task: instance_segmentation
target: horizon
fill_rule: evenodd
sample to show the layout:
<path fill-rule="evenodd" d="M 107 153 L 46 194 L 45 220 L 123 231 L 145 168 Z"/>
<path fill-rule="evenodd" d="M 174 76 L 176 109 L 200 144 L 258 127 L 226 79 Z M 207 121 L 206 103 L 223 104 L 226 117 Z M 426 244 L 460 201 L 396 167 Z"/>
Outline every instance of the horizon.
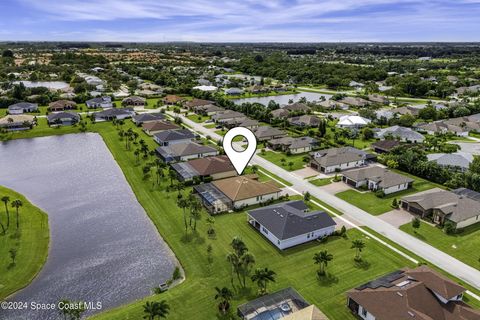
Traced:
<path fill-rule="evenodd" d="M 110 0 L 99 2 L 95 0 L 66 0 L 59 3 L 52 0 L 39 1 L 31 0 L 8 0 L 0 4 L 0 41 L 51 42 L 67 41 L 80 42 L 166 43 L 171 42 L 218 43 L 378 43 L 391 42 L 396 43 L 415 42 L 460 43 L 480 41 L 477 30 L 480 30 L 480 4 L 480 0 L 442 1 L 429 1 L 369 0 L 355 1 L 351 0 L 339 2 L 331 0 L 321 1 L 298 0 L 242 1 L 236 0 L 224 3 L 213 3 L 202 0 L 190 0 L 180 3 L 172 3 L 147 0 Z"/>

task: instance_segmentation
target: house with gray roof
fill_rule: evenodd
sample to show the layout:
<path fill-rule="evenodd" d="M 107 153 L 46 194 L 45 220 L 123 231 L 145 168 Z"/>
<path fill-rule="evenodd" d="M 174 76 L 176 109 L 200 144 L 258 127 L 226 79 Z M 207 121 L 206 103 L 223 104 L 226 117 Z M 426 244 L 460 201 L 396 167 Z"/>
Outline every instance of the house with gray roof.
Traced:
<path fill-rule="evenodd" d="M 476 223 L 480 222 L 480 193 L 464 188 L 462 188 L 451 191 L 442 190 L 438 188 L 434 188 L 429 190 L 401 198 L 401 207 L 405 210 L 422 217 L 430 219 L 436 224 L 443 225 L 448 221 L 454 224 L 457 229 L 466 227 Z"/>
<path fill-rule="evenodd" d="M 270 113 L 273 119 L 286 119 L 289 115 L 289 111 L 285 109 L 281 108 L 273 110 L 271 113 Z"/>
<path fill-rule="evenodd" d="M 342 147 L 340 148 L 333 148 L 317 151 L 310 153 L 310 167 L 318 171 L 325 173 L 332 173 L 337 171 L 341 171 L 358 167 L 365 166 L 367 155 L 364 151 L 351 147 Z"/>
<path fill-rule="evenodd" d="M 218 112 L 211 117 L 212 120 L 217 123 L 226 123 L 233 120 L 243 121 L 247 118 L 244 114 L 236 111 L 230 110 L 226 110 L 224 111 Z"/>
<path fill-rule="evenodd" d="M 36 112 L 38 109 L 38 104 L 26 102 L 20 102 L 9 106 L 8 109 L 8 114 L 14 115 L 19 114 L 31 112 Z"/>
<path fill-rule="evenodd" d="M 184 142 L 172 144 L 167 145 L 156 148 L 156 152 L 159 157 L 166 163 L 176 162 L 181 161 L 187 161 L 192 159 L 196 159 L 210 156 L 214 156 L 218 154 L 218 152 L 215 148 L 208 146 L 199 144 L 194 142 L 188 141 L 189 142 Z"/>
<path fill-rule="evenodd" d="M 413 143 L 422 143 L 425 139 L 423 135 L 409 128 L 396 125 L 387 128 L 381 129 L 375 133 L 375 137 L 382 140 L 386 139 L 390 137 L 394 139 L 397 139 L 401 141 Z"/>
<path fill-rule="evenodd" d="M 381 190 L 385 194 L 389 194 L 401 191 L 406 190 L 412 186 L 414 180 L 408 177 L 378 166 L 371 166 L 373 167 L 364 168 L 348 171 L 343 174 L 342 181 L 347 184 L 356 188 L 365 187 L 373 191 L 377 191 Z"/>
<path fill-rule="evenodd" d="M 184 143 L 193 141 L 195 138 L 195 134 L 187 129 L 182 129 L 180 130 L 167 130 L 157 133 L 153 135 L 154 140 L 162 146 L 167 146 L 171 144 Z"/>
<path fill-rule="evenodd" d="M 298 102 L 294 103 L 283 106 L 283 110 L 284 109 L 290 112 L 303 112 L 305 113 L 309 111 L 311 109 L 306 104 Z"/>
<path fill-rule="evenodd" d="M 429 154 L 427 155 L 428 161 L 436 162 L 440 166 L 457 171 L 464 172 L 468 170 L 471 162 L 473 161 L 473 155 L 469 153 L 459 152 L 454 153 L 441 153 Z"/>
<path fill-rule="evenodd" d="M 254 135 L 256 136 L 257 140 L 262 141 L 274 139 L 283 137 L 288 136 L 286 132 L 277 128 L 269 126 L 259 126 L 259 127 L 253 130 Z"/>
<path fill-rule="evenodd" d="M 88 108 L 101 108 L 105 109 L 109 108 L 113 108 L 113 104 L 110 96 L 103 96 L 101 97 L 97 97 L 86 101 L 85 103 Z"/>
<path fill-rule="evenodd" d="M 229 88 L 225 90 L 225 94 L 228 95 L 234 96 L 235 95 L 241 95 L 245 92 L 242 89 L 238 88 Z"/>
<path fill-rule="evenodd" d="M 162 120 L 166 118 L 165 117 L 162 113 L 141 113 L 143 114 L 138 114 L 132 117 L 132 121 L 138 126 L 143 125 L 141 124 L 145 123 Z"/>
<path fill-rule="evenodd" d="M 80 120 L 80 116 L 78 113 L 72 112 L 58 112 L 56 113 L 50 113 L 47 117 L 47 121 L 49 125 L 72 125 L 78 123 Z"/>
<path fill-rule="evenodd" d="M 330 235 L 335 231 L 336 223 L 325 211 L 317 211 L 309 212 L 308 206 L 301 200 L 290 201 L 259 208 L 247 212 L 248 222 L 257 230 L 278 248 L 282 250 L 314 240 Z"/>
<path fill-rule="evenodd" d="M 315 139 L 307 136 L 301 137 L 292 137 L 289 136 L 285 137 L 274 139 L 267 141 L 268 146 L 274 150 L 277 150 L 294 154 L 309 152 L 317 145 L 318 141 Z"/>
<path fill-rule="evenodd" d="M 470 130 L 468 128 L 452 124 L 449 124 L 441 119 L 440 121 L 436 121 L 428 123 L 419 124 L 415 126 L 415 129 L 419 131 L 424 132 L 431 135 L 451 133 L 457 136 L 464 136 L 464 137 L 468 136 Z"/>
<path fill-rule="evenodd" d="M 93 115 L 96 121 L 110 121 L 115 119 L 117 120 L 121 120 L 132 117 L 135 113 L 132 108 L 112 108 L 110 109 L 105 109 L 105 110 L 93 113 Z"/>
<path fill-rule="evenodd" d="M 301 127 L 314 127 L 318 126 L 321 120 L 319 117 L 312 115 L 303 115 L 301 116 L 297 116 L 289 118 L 288 121 L 290 125 Z"/>

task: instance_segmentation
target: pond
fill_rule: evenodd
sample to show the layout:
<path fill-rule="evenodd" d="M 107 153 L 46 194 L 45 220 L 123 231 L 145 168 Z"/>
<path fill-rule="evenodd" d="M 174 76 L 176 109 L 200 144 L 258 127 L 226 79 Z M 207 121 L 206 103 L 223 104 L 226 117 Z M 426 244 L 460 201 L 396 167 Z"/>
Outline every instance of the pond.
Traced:
<path fill-rule="evenodd" d="M 16 83 L 14 84 L 23 83 L 25 87 L 30 88 L 41 87 L 45 87 L 49 89 L 53 89 L 57 90 L 69 87 L 69 84 L 65 82 L 59 81 L 34 81 L 36 82 L 30 81 L 18 81 L 13 83 Z"/>
<path fill-rule="evenodd" d="M 49 255 L 45 266 L 31 284 L 9 299 L 13 301 L 23 301 L 43 303 L 57 303 L 64 298 L 75 301 L 101 302 L 103 310 L 149 295 L 152 287 L 157 286 L 171 277 L 176 261 L 174 255 L 162 239 L 139 203 L 121 171 L 99 134 L 88 133 L 9 141 L 0 145 L 0 184 L 24 194 L 30 201 L 48 213 L 51 235 Z M 58 311 L 35 311 L 30 310 L 11 313 L 0 312 L 0 319 L 38 319 L 47 320 L 59 318 Z M 88 311 L 87 315 L 99 311 Z"/>
<path fill-rule="evenodd" d="M 281 105 L 289 104 L 289 100 L 293 100 L 293 102 L 298 102 L 302 97 L 306 98 L 308 102 L 315 101 L 319 100 L 322 96 L 328 100 L 332 95 L 327 94 L 323 94 L 311 92 L 298 92 L 300 93 L 292 94 L 280 95 L 272 96 L 237 99 L 232 100 L 236 104 L 240 104 L 248 102 L 251 103 L 260 103 L 266 105 L 272 100 Z"/>

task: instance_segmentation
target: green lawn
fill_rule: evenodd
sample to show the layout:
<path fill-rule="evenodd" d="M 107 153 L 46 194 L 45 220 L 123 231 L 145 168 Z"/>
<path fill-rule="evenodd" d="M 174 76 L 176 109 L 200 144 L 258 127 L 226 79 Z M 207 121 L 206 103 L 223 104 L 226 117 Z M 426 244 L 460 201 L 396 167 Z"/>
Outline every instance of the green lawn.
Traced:
<path fill-rule="evenodd" d="M 272 180 L 276 182 L 277 182 L 278 187 L 282 188 L 286 186 L 291 186 L 293 185 L 289 182 L 281 178 L 267 170 L 262 167 L 257 166 L 258 170 L 257 169 L 256 173 L 259 177 L 260 182 L 261 181 L 265 181 Z M 248 166 L 244 171 L 244 174 L 249 174 L 253 173 L 252 166 Z"/>
<path fill-rule="evenodd" d="M 2 230 L 0 227 L 0 301 L 16 291 L 28 285 L 42 268 L 48 255 L 49 237 L 48 216 L 38 208 L 33 205 L 23 196 L 10 189 L 0 186 L 0 198 L 4 196 L 8 196 L 10 201 L 21 200 L 23 205 L 19 210 L 19 231 L 17 234 L 15 209 L 9 205 L 10 224 L 4 236 Z M 0 202 L 0 222 L 7 228 L 7 216 L 5 210 L 4 203 Z M 17 249 L 15 266 L 11 266 L 10 249 Z"/>
<path fill-rule="evenodd" d="M 214 298 L 214 286 L 230 286 L 230 268 L 225 258 L 230 249 L 228 244 L 234 236 L 240 236 L 257 259 L 255 267 L 268 267 L 277 272 L 277 281 L 268 287 L 271 292 L 290 286 L 296 288 L 308 302 L 315 304 L 333 320 L 355 320 L 345 305 L 345 291 L 382 275 L 406 266 L 413 267 L 412 263 L 373 240 L 363 236 L 357 229 L 348 230 L 349 239 L 332 239 L 326 243 L 321 244 L 314 242 L 281 252 L 247 224 L 245 212 L 216 216 L 215 228 L 217 235 L 215 239 L 207 237 L 205 220 L 207 216 L 204 211 L 196 232 L 189 231 L 186 235 L 183 224 L 182 212 L 176 205 L 176 193 L 165 192 L 169 182 L 166 177 L 158 188 L 142 179 L 142 164 L 138 165 L 132 152 L 125 151 L 123 142 L 119 140 L 117 131 L 110 122 L 91 125 L 90 130 L 99 132 L 124 173 L 137 198 L 165 240 L 175 253 L 185 271 L 186 279 L 183 283 L 159 296 L 147 297 L 93 317 L 93 319 L 141 319 L 143 315 L 142 305 L 147 301 L 166 299 L 172 309 L 168 318 L 172 320 L 194 319 L 203 320 L 216 319 L 216 302 Z M 313 264 L 312 255 L 320 250 L 328 250 L 335 257 L 328 266 L 329 278 L 318 280 L 315 272 L 318 267 Z M 356 266 L 353 260 L 354 252 L 351 248 L 351 240 L 363 238 L 367 245 L 363 253 L 366 264 L 362 266 Z M 256 296 L 256 287 L 248 282 L 248 290 L 236 291 L 231 310 Z M 156 143 L 127 121 L 123 129 L 131 127 L 153 148 Z M 212 246 L 213 263 L 208 264 L 206 248 L 210 243 Z M 21 133 L 24 137 L 35 136 L 36 131 Z M 51 128 L 50 133 L 63 133 Z M 187 189 L 182 192 L 186 194 L 191 190 Z"/>
<path fill-rule="evenodd" d="M 195 114 L 191 114 L 186 117 L 189 119 L 197 123 L 203 123 L 204 121 L 209 119 L 209 117 L 204 116 Z"/>
<path fill-rule="evenodd" d="M 443 230 L 422 221 L 420 228 L 415 233 L 411 223 L 406 224 L 400 227 L 400 229 L 431 245 L 456 258 L 466 263 L 475 268 L 480 270 L 480 253 L 478 248 L 480 248 L 480 222 L 468 227 L 458 234 L 452 235 L 447 235 Z"/>
<path fill-rule="evenodd" d="M 202 125 L 206 128 L 209 129 L 215 128 L 216 124 L 212 124 L 214 123 L 210 124 L 208 124 Z"/>
<path fill-rule="evenodd" d="M 360 192 L 356 190 L 348 190 L 336 194 L 336 196 L 348 202 L 373 215 L 379 215 L 392 210 L 391 204 L 394 198 L 398 200 L 404 196 L 434 188 L 436 185 L 426 180 L 415 177 L 415 181 L 412 188 L 399 192 L 388 195 L 382 198 L 377 197 L 374 192 L 369 191 L 367 192 Z M 406 174 L 404 175 L 411 176 Z"/>
<path fill-rule="evenodd" d="M 310 183 L 316 186 L 320 186 L 319 187 L 327 185 L 331 183 L 333 178 L 316 178 L 318 179 L 309 180 L 309 184 Z"/>
<path fill-rule="evenodd" d="M 263 153 L 259 153 L 259 156 L 269 161 L 286 170 L 292 171 L 304 168 L 305 163 L 303 160 L 306 154 L 287 155 L 282 152 L 266 151 Z M 289 165 L 290 161 L 292 164 L 291 166 Z M 284 162 L 281 161 L 284 160 Z"/>

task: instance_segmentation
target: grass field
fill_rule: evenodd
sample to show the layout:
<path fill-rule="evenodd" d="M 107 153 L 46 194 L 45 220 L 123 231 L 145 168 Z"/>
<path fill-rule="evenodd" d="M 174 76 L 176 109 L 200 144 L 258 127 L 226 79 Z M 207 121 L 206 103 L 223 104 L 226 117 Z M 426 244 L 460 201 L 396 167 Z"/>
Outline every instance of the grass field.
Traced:
<path fill-rule="evenodd" d="M 286 170 L 291 171 L 302 169 L 306 163 L 303 161 L 305 154 L 286 155 L 285 153 L 279 152 L 270 151 L 266 151 L 263 153 L 259 153 L 258 155 L 267 160 Z M 290 161 L 292 164 L 291 166 L 289 165 Z M 283 163 L 282 160 L 286 160 Z"/>
<path fill-rule="evenodd" d="M 391 194 L 381 198 L 377 197 L 374 192 L 369 191 L 367 192 L 360 192 L 356 190 L 348 190 L 336 194 L 336 196 L 342 199 L 373 215 L 379 215 L 394 209 L 391 205 L 394 198 L 398 200 L 402 197 L 408 195 L 423 191 L 437 187 L 438 186 L 426 180 L 414 177 L 415 181 L 412 188 Z"/>
<path fill-rule="evenodd" d="M 42 268 L 48 255 L 49 237 L 48 216 L 38 208 L 33 205 L 23 196 L 10 189 L 0 186 L 0 198 L 7 195 L 10 199 L 10 202 L 18 199 L 22 201 L 23 206 L 19 208 L 19 231 L 17 234 L 16 225 L 16 218 L 15 209 L 8 204 L 10 216 L 10 225 L 4 236 L 0 228 L 0 301 L 16 291 L 28 285 Z M 0 221 L 6 228 L 7 224 L 7 218 L 3 201 L 0 204 Z M 17 249 L 15 266 L 11 266 L 10 249 Z"/>
<path fill-rule="evenodd" d="M 207 227 L 205 221 L 207 216 L 204 211 L 196 232 L 190 231 L 186 235 L 183 224 L 182 212 L 176 205 L 176 193 L 165 192 L 169 182 L 166 177 L 158 188 L 142 179 L 142 164 L 138 165 L 132 152 L 126 152 L 114 127 L 108 123 L 99 123 L 92 126 L 89 130 L 99 132 L 124 173 L 137 198 L 165 240 L 173 250 L 185 270 L 186 280 L 178 286 L 160 295 L 148 297 L 98 315 L 92 319 L 141 319 L 143 315 L 143 304 L 147 301 L 166 299 L 171 308 L 169 319 L 178 320 L 189 319 L 208 320 L 217 318 L 214 286 L 230 286 L 230 268 L 225 257 L 230 250 L 229 243 L 234 236 L 240 236 L 256 258 L 256 267 L 268 267 L 277 273 L 277 281 L 269 286 L 270 292 L 290 286 L 294 287 L 308 301 L 315 304 L 333 320 L 355 320 L 345 305 L 345 292 L 353 287 L 387 273 L 406 266 L 413 267 L 413 263 L 353 229 L 348 231 L 349 239 L 336 238 L 322 244 L 314 242 L 281 252 L 247 224 L 245 212 L 216 216 L 214 225 L 217 234 L 215 239 L 209 238 L 206 233 Z M 320 250 L 328 250 L 335 257 L 328 266 L 329 277 L 319 280 L 316 276 L 317 267 L 313 264 L 312 255 Z M 246 290 L 236 290 L 231 310 L 256 296 L 256 287 L 249 282 Z M 354 265 L 354 252 L 351 248 L 351 240 L 363 238 L 367 245 L 362 256 L 367 263 L 361 266 Z M 138 131 L 141 138 L 145 139 L 151 148 L 155 146 L 154 141 L 127 121 L 126 126 Z M 212 264 L 208 263 L 206 247 L 212 245 Z M 35 135 L 35 130 L 21 134 L 31 137 Z M 50 131 L 58 134 L 62 131 Z"/>
<path fill-rule="evenodd" d="M 329 184 L 332 183 L 332 178 L 316 178 L 318 179 L 309 180 L 309 184 L 310 183 L 316 186 L 324 186 Z"/>
<path fill-rule="evenodd" d="M 210 118 L 205 116 L 194 114 L 192 114 L 187 116 L 188 119 L 197 123 L 203 123 L 204 121 L 209 119 Z"/>
<path fill-rule="evenodd" d="M 480 248 L 480 222 L 466 228 L 461 232 L 457 234 L 451 235 L 446 234 L 443 230 L 422 221 L 419 229 L 415 233 L 411 223 L 406 224 L 400 227 L 400 229 L 429 244 L 456 258 L 475 268 L 480 270 L 480 251 L 477 249 Z"/>

